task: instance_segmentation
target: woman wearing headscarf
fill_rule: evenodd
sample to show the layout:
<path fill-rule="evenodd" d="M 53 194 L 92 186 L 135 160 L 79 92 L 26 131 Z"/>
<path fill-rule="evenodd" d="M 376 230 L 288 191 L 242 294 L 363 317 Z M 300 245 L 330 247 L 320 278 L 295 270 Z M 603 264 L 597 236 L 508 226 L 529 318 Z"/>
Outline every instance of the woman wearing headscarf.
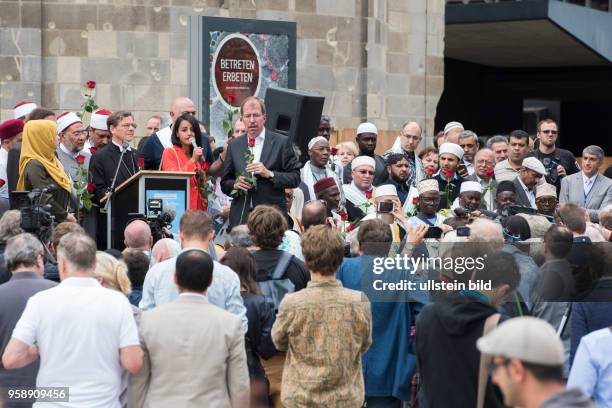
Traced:
<path fill-rule="evenodd" d="M 41 189 L 47 188 L 51 183 L 57 187 L 53 192 L 43 194 L 40 201 L 42 205 L 51 204 L 51 212 L 55 217 L 55 222 L 72 221 L 77 221 L 72 214 L 68 212 L 68 206 L 70 201 L 71 183 L 68 176 L 55 154 L 56 148 L 57 126 L 55 122 L 48 120 L 34 120 L 26 123 L 24 128 L 19 165 L 19 177 L 17 185 L 17 191 L 30 191 L 36 188 Z"/>

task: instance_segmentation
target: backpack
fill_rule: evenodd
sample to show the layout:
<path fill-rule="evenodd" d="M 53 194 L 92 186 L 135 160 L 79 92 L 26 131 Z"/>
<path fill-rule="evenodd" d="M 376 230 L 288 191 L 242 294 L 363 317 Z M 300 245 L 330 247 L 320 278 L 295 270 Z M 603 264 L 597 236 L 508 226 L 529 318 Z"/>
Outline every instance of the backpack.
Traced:
<path fill-rule="evenodd" d="M 268 275 L 267 280 L 257 282 L 260 289 L 267 302 L 274 308 L 275 313 L 277 313 L 280 303 L 285 295 L 295 291 L 295 285 L 287 278 L 282 279 L 293 257 L 291 253 L 283 251 L 272 274 Z"/>

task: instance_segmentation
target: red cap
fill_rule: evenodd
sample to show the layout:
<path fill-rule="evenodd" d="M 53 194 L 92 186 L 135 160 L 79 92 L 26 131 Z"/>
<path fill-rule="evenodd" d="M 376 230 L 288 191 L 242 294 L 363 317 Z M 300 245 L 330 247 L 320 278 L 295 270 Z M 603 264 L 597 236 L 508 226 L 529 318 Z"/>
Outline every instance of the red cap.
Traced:
<path fill-rule="evenodd" d="M 14 137 L 18 134 L 22 132 L 25 124 L 24 120 L 18 119 L 13 119 L 3 122 L 0 126 L 0 140 L 4 141 L 5 140 L 10 139 Z"/>
<path fill-rule="evenodd" d="M 336 182 L 333 177 L 328 177 L 318 180 L 313 186 L 315 194 L 316 194 L 324 190 L 333 186 L 337 186 Z"/>

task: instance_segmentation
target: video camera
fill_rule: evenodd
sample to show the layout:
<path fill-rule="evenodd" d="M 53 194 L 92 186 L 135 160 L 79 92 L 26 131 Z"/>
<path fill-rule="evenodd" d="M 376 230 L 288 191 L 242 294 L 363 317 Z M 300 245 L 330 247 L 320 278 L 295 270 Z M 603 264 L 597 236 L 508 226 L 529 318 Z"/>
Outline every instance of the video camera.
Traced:
<path fill-rule="evenodd" d="M 35 235 L 43 242 L 47 242 L 49 238 L 55 218 L 51 212 L 51 204 L 41 204 L 42 199 L 45 194 L 53 193 L 57 187 L 53 184 L 41 189 L 36 188 L 31 191 L 21 192 L 13 192 L 16 204 L 16 208 L 20 210 L 21 214 L 21 228 L 25 231 Z"/>
<path fill-rule="evenodd" d="M 172 227 L 171 223 L 175 219 L 176 211 L 174 207 L 170 206 L 165 210 L 164 209 L 162 199 L 149 199 L 147 205 L 148 215 L 138 214 L 129 214 L 130 218 L 135 219 L 141 219 L 148 223 L 151 230 L 152 237 L 154 243 L 163 238 L 173 238 L 173 235 L 171 231 Z"/>

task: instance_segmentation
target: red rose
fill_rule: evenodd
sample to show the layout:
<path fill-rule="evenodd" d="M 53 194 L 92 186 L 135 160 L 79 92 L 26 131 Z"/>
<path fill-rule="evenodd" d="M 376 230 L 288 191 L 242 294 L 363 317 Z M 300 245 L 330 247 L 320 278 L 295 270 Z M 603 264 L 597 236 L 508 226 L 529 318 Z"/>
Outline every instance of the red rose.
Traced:
<path fill-rule="evenodd" d="M 342 221 L 346 221 L 348 219 L 348 215 L 345 211 L 341 211 L 343 212 L 339 213 L 340 216 Z"/>
<path fill-rule="evenodd" d="M 88 82 L 87 80 L 86 86 L 90 89 L 92 89 L 96 87 L 96 82 L 91 80 L 89 80 Z"/>
<path fill-rule="evenodd" d="M 331 148 L 331 154 L 332 156 L 336 156 L 338 152 L 338 149 L 336 147 L 332 147 L 334 148 Z"/>
<path fill-rule="evenodd" d="M 145 164 L 144 159 L 143 157 L 139 157 L 138 160 L 138 165 L 140 168 L 144 168 Z"/>
<path fill-rule="evenodd" d="M 93 193 L 96 187 L 95 184 L 91 183 L 88 183 L 86 188 L 89 193 Z"/>
<path fill-rule="evenodd" d="M 417 197 L 413 197 L 412 202 L 413 205 L 418 205 L 419 201 L 419 198 Z"/>
<path fill-rule="evenodd" d="M 201 170 L 204 171 L 206 171 L 209 167 L 209 165 L 207 161 L 204 161 L 201 166 Z"/>
<path fill-rule="evenodd" d="M 454 172 L 451 170 L 446 170 L 444 173 L 447 178 L 450 179 L 453 177 Z"/>
<path fill-rule="evenodd" d="M 365 195 L 367 199 L 371 199 L 372 197 L 372 190 L 365 192 Z"/>
<path fill-rule="evenodd" d="M 93 146 L 89 148 L 90 152 L 92 155 L 96 153 L 97 149 L 97 147 Z"/>
<path fill-rule="evenodd" d="M 228 95 L 228 98 L 227 96 L 228 103 L 232 104 L 233 103 L 235 99 L 233 95 Z"/>
<path fill-rule="evenodd" d="M 78 154 L 75 159 L 79 165 L 81 165 L 85 163 L 86 157 L 84 155 L 80 154 Z"/>
<path fill-rule="evenodd" d="M 249 137 L 248 140 L 248 146 L 250 147 L 254 147 L 255 145 L 255 138 Z"/>
<path fill-rule="evenodd" d="M 0 179 L 0 188 L 4 186 L 6 183 L 6 181 L 2 179 Z"/>
<path fill-rule="evenodd" d="M 487 176 L 491 177 L 492 175 L 493 177 L 494 171 L 494 170 L 490 168 L 487 168 L 485 172 Z"/>
<path fill-rule="evenodd" d="M 435 172 L 435 168 L 431 166 L 429 166 L 425 168 L 425 173 L 429 176 L 431 177 Z"/>
<path fill-rule="evenodd" d="M 353 231 L 354 228 L 353 224 L 349 224 L 346 229 L 347 232 L 349 232 Z"/>

